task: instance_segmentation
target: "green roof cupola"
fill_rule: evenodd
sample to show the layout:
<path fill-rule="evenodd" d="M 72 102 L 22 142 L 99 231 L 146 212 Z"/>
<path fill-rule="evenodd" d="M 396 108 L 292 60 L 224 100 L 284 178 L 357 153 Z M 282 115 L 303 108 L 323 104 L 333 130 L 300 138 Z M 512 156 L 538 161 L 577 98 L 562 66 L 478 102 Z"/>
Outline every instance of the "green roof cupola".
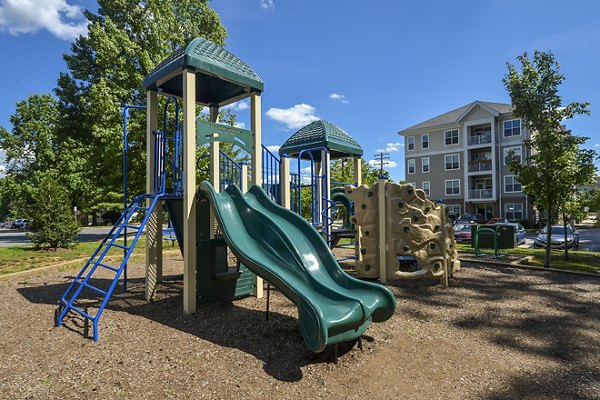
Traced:
<path fill-rule="evenodd" d="M 304 150 L 315 150 L 310 152 L 313 156 L 315 160 L 319 160 L 321 156 L 320 151 L 316 148 L 324 148 L 329 151 L 331 159 L 358 156 L 362 156 L 363 150 L 353 137 L 340 128 L 330 122 L 323 120 L 318 120 L 307 125 L 299 130 L 286 140 L 279 150 L 280 155 L 296 156 Z M 302 158 L 308 158 L 308 155 L 303 155 Z"/>

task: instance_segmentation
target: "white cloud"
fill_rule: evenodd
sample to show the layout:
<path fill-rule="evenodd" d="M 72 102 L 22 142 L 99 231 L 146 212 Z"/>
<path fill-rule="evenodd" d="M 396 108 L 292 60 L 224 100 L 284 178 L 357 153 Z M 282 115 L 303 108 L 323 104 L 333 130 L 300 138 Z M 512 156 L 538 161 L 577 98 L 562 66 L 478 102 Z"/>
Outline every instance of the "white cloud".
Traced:
<path fill-rule="evenodd" d="M 82 10 L 80 6 L 68 4 L 66 0 L 0 0 L 0 31 L 7 32 L 12 35 L 27 34 L 35 33 L 42 29 L 44 29 L 61 39 L 66 40 L 72 40 L 79 36 L 87 34 L 87 22 L 83 17 Z"/>
<path fill-rule="evenodd" d="M 275 108 L 271 108 L 266 112 L 266 116 L 277 122 L 284 124 L 289 129 L 298 129 L 312 122 L 319 120 L 319 117 L 315 113 L 316 109 L 310 105 L 302 103 L 303 104 L 297 104 L 287 109 Z"/>
<path fill-rule="evenodd" d="M 384 169 L 389 168 L 394 168 L 398 166 L 397 162 L 395 161 L 388 160 L 384 160 Z M 380 160 L 377 160 L 373 159 L 368 161 L 368 164 L 372 167 L 380 168 Z"/>
<path fill-rule="evenodd" d="M 600 149 L 600 143 L 596 143 L 598 144 L 594 144 L 594 148 L 599 149 Z"/>
<path fill-rule="evenodd" d="M 332 93 L 329 96 L 329 98 L 334 100 L 339 101 L 345 104 L 349 104 L 349 101 L 345 100 L 345 95 L 342 94 Z"/>
<path fill-rule="evenodd" d="M 244 129 L 246 128 L 246 124 L 243 122 L 237 122 L 233 125 L 238 128 Z"/>
<path fill-rule="evenodd" d="M 241 111 L 249 109 L 250 105 L 248 100 L 244 100 L 231 104 L 227 105 L 222 108 L 226 109 L 230 109 L 234 111 Z"/>
<path fill-rule="evenodd" d="M 399 142 L 395 142 L 397 143 L 388 143 L 387 142 L 385 150 L 380 148 L 375 151 L 377 153 L 388 153 L 400 151 L 400 148 L 404 146 L 404 144 Z"/>
<path fill-rule="evenodd" d="M 272 0 L 260 0 L 260 8 L 265 10 L 274 8 L 275 6 L 274 1 Z"/>
<path fill-rule="evenodd" d="M 270 145 L 265 147 L 271 152 L 275 154 L 278 152 L 281 146 L 279 145 Z"/>

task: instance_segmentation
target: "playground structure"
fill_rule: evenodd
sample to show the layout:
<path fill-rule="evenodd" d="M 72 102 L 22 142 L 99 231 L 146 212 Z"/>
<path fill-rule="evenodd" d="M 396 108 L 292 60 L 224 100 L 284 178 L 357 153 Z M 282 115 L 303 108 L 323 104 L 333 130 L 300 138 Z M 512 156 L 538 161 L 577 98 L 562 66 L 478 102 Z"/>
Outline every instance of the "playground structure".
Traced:
<path fill-rule="evenodd" d="M 302 335 L 308 347 L 316 352 L 341 342 L 360 338 L 371 322 L 383 322 L 395 311 L 395 298 L 386 287 L 350 278 L 341 270 L 324 239 L 303 219 L 275 202 L 289 206 L 291 186 L 277 181 L 288 182 L 289 159 L 276 160 L 261 144 L 261 96 L 264 86 L 257 74 L 237 57 L 221 47 L 198 37 L 160 63 L 144 81 L 143 86 L 147 94 L 146 175 L 146 194 L 134 197 L 119 220 L 61 297 L 55 316 L 57 327 L 71 310 L 93 323 L 93 340 L 98 341 L 98 321 L 121 277 L 126 277 L 127 262 L 144 229 L 146 233 L 146 263 L 145 274 L 146 298 L 150 300 L 162 278 L 162 204 L 166 205 L 175 234 L 183 255 L 183 311 L 187 314 L 195 312 L 198 301 L 230 298 L 251 293 L 263 297 L 263 278 L 276 287 L 298 307 Z M 216 124 L 219 108 L 250 96 L 251 129 L 247 130 Z M 250 166 L 240 166 L 219 152 L 219 142 L 232 143 L 246 150 L 250 157 Z M 209 145 L 209 182 L 197 183 L 196 178 L 196 147 Z M 79 304 L 87 291 L 101 297 L 95 314 Z M 114 273 L 107 287 L 102 287 L 93 276 L 100 268 Z M 170 97 L 163 112 L 163 130 L 158 130 L 158 94 Z M 326 168 L 323 188 L 329 188 L 328 168 L 329 152 L 319 149 L 318 159 Z M 224 242 L 239 260 L 233 270 L 223 260 Z M 196 117 L 197 104 L 209 106 L 209 122 Z M 110 251 L 124 251 L 120 265 L 107 262 Z M 136 232 L 130 243 L 120 243 L 118 237 L 129 229 Z M 172 105 L 175 112 L 174 130 L 169 131 L 167 108 Z M 305 154 L 315 157 L 314 148 L 299 153 L 299 160 Z M 179 123 L 179 98 L 182 102 L 183 124 Z M 142 216 L 140 225 L 131 224 L 134 215 Z M 360 162 L 355 162 L 355 170 L 360 184 Z M 274 177 L 276 168 L 283 172 Z M 252 187 L 248 189 L 248 173 Z"/>
<path fill-rule="evenodd" d="M 409 184 L 395 184 L 382 179 L 371 187 L 346 187 L 347 194 L 355 203 L 355 214 L 352 222 L 360 226 L 363 234 L 360 250 L 363 259 L 356 261 L 355 268 L 357 276 L 364 278 L 379 278 L 382 283 L 395 279 L 438 278 L 443 285 L 448 286 L 448 277 L 460 268 L 455 245 L 452 223 L 443 204 L 436 204 L 426 198 L 425 193 Z"/>

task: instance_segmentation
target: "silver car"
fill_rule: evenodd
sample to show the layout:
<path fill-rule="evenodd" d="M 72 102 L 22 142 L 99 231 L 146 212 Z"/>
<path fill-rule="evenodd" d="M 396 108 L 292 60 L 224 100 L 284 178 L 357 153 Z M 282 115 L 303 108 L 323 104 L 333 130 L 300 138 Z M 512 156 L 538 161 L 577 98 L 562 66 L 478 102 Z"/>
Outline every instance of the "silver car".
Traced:
<path fill-rule="evenodd" d="M 551 225 L 551 248 L 564 248 L 565 246 L 565 227 L 562 225 Z M 579 232 L 575 230 L 568 224 L 566 228 L 567 230 L 566 245 L 568 248 L 579 247 Z M 547 231 L 547 227 L 544 227 L 538 234 L 534 242 L 534 248 L 546 248 Z"/>

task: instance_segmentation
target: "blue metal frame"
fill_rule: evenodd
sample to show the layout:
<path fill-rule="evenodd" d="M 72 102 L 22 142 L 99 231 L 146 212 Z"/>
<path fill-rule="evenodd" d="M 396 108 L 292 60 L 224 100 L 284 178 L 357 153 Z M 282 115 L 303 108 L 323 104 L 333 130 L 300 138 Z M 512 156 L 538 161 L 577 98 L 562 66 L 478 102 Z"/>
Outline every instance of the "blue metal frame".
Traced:
<path fill-rule="evenodd" d="M 234 184 L 241 188 L 242 180 L 242 166 L 232 159 L 225 153 L 221 150 L 219 150 L 219 160 L 220 168 L 219 172 L 220 182 L 220 190 L 223 191 L 230 185 Z"/>
<path fill-rule="evenodd" d="M 280 186 L 280 170 L 281 160 L 262 144 L 262 186 L 265 191 L 270 194 L 277 204 L 282 205 L 282 201 L 279 188 Z"/>

